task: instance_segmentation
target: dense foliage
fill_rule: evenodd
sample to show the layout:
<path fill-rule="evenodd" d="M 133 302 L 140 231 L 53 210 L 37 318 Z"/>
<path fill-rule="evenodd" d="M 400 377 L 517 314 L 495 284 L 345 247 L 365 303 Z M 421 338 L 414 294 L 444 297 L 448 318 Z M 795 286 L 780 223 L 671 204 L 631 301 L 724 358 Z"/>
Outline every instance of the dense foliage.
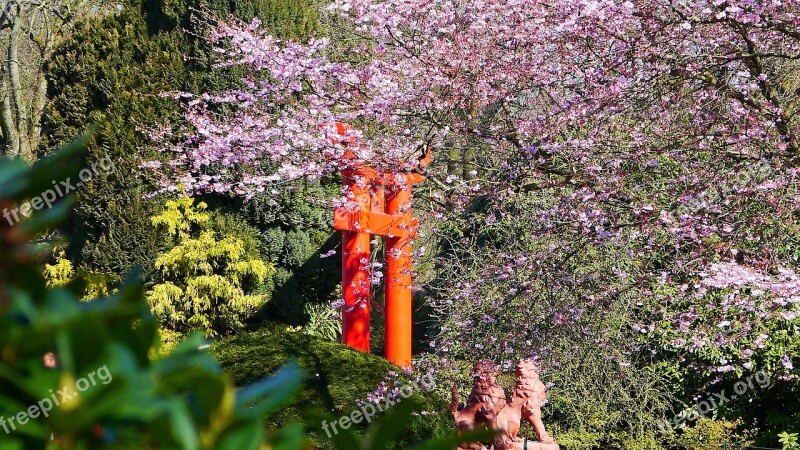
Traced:
<path fill-rule="evenodd" d="M 154 125 L 179 119 L 179 110 L 172 101 L 160 97 L 161 92 L 228 88 L 237 84 L 243 73 L 210 71 L 214 55 L 196 36 L 203 28 L 191 20 L 191 8 L 201 4 L 193 1 L 147 1 L 129 0 L 112 14 L 93 17 L 77 25 L 71 38 L 58 49 L 48 66 L 51 100 L 43 123 L 45 146 L 51 148 L 93 123 L 102 125 L 99 133 L 89 150 L 89 163 L 109 156 L 118 167 L 133 168 L 137 166 L 148 137 L 143 130 Z M 277 187 L 245 204 L 225 198 L 206 198 L 221 236 L 233 235 L 255 239 L 263 260 L 274 265 L 275 270 L 264 287 L 265 296 L 273 291 L 272 314 L 292 323 L 305 322 L 304 306 L 305 302 L 330 303 L 336 285 L 335 262 L 319 260 L 316 255 L 330 248 L 324 248 L 329 237 L 328 212 L 321 203 L 309 199 L 329 197 L 331 188 L 310 181 L 293 190 Z M 163 209 L 163 200 L 149 198 L 151 180 L 144 179 L 136 170 L 121 170 L 95 180 L 79 192 L 80 200 L 64 230 L 71 238 L 67 256 L 78 271 L 85 273 L 105 273 L 119 281 L 135 267 L 141 268 L 146 286 L 151 287 L 158 279 L 156 258 L 168 249 L 163 234 L 151 225 L 149 217 Z M 203 3 L 221 15 L 233 14 L 250 19 L 257 15 L 274 33 L 288 38 L 303 39 L 321 28 L 317 10 L 310 0 L 252 0 L 240 2 L 221 1 Z"/>
<path fill-rule="evenodd" d="M 387 380 L 387 374 L 396 373 L 389 382 L 390 388 L 397 382 L 401 384 L 408 382 L 410 378 L 381 357 L 358 352 L 335 342 L 304 336 L 299 332 L 289 332 L 276 326 L 252 333 L 244 333 L 215 345 L 212 350 L 222 365 L 232 376 L 238 386 L 263 378 L 294 357 L 304 372 L 311 374 L 300 393 L 288 407 L 266 422 L 267 429 L 271 429 L 304 418 L 316 432 L 309 435 L 317 448 L 331 448 L 331 441 L 318 427 L 313 428 L 314 417 L 307 414 L 313 410 L 324 411 L 334 418 L 348 414 L 359 407 L 361 402 L 369 401 Z M 410 399 L 416 403 L 415 415 L 407 421 L 405 434 L 397 439 L 397 448 L 406 448 L 412 444 L 436 437 L 442 437 L 452 433 L 453 427 L 446 400 L 435 393 L 416 389 Z M 368 424 L 363 421 L 359 426 L 358 433 L 363 433 Z"/>
<path fill-rule="evenodd" d="M 30 246 L 30 240 L 63 220 L 73 199 L 69 198 L 48 211 L 37 212 L 17 226 L 0 223 L 0 257 L 5 262 L 0 270 L 0 409 L 3 431 L 0 449 L 165 448 L 202 449 L 259 449 L 263 442 L 299 450 L 303 439 L 299 427 L 288 428 L 267 438 L 261 423 L 264 416 L 278 408 L 301 384 L 299 369 L 292 367 L 239 391 L 209 355 L 197 348 L 204 342 L 197 336 L 186 341 L 167 357 L 152 360 L 152 351 L 158 345 L 157 326 L 142 297 L 142 285 L 133 278 L 120 287 L 118 293 L 86 303 L 79 301 L 80 282 L 48 289 L 41 271 L 42 250 Z M 29 168 L 19 160 L 0 159 L 0 205 L 11 208 L 49 188 L 54 176 L 76 176 L 79 170 L 84 139 Z"/>
<path fill-rule="evenodd" d="M 490 355 L 506 370 L 511 370 L 519 359 L 535 354 L 547 368 L 542 376 L 552 387 L 546 412 L 549 421 L 558 427 L 557 439 L 573 448 L 593 448 L 578 446 L 578 442 L 603 442 L 623 448 L 651 448 L 661 439 L 656 421 L 670 409 L 672 397 L 668 374 L 642 344 L 641 334 L 630 326 L 648 317 L 647 311 L 657 305 L 634 286 L 622 289 L 613 282 L 620 279 L 641 279 L 641 260 L 625 253 L 612 243 L 594 243 L 591 236 L 580 239 L 553 233 L 545 239 L 530 232 L 533 212 L 548 200 L 530 193 L 503 202 L 477 201 L 453 220 L 441 223 L 435 231 L 443 239 L 435 260 L 437 277 L 429 283 L 431 306 L 441 326 L 429 345 L 437 357 L 424 362 L 438 369 L 440 379 L 458 379 L 462 386 L 471 385 L 468 376 L 472 362 Z"/>
<path fill-rule="evenodd" d="M 130 422 L 154 435 L 164 423 L 184 431 L 136 441 L 143 446 L 218 447 L 233 423 L 252 445 L 263 433 L 261 420 L 229 406 L 234 388 L 192 340 L 167 356 L 183 335 L 195 330 L 223 339 L 213 350 L 237 385 L 258 381 L 295 356 L 312 378 L 293 405 L 264 422 L 268 435 L 299 419 L 312 431 L 318 422 L 303 405 L 345 415 L 360 402 L 384 397 L 408 377 L 379 359 L 340 346 L 338 237 L 330 228 L 331 206 L 352 205 L 352 194 L 340 191 L 339 170 L 360 162 L 404 175 L 429 148 L 435 157 L 415 191 L 414 209 L 423 223 L 415 254 L 415 350 L 414 376 L 434 375 L 435 392 L 420 393 L 409 433 L 389 425 L 360 429 L 328 440 L 316 429 L 310 440 L 325 448 L 407 447 L 452 428 L 443 401 L 454 382 L 467 391 L 470 367 L 477 359 L 492 358 L 506 371 L 500 381 L 510 389 L 515 361 L 531 356 L 541 363 L 550 394 L 544 421 L 567 450 L 607 447 L 629 450 L 763 446 L 796 447 L 800 420 L 800 239 L 800 78 L 800 1 L 704 0 L 481 0 L 143 0 L 59 2 L 12 1 L 0 13 L 0 37 L 9 57 L 0 70 L 0 151 L 27 159 L 50 153 L 95 122 L 99 126 L 85 161 L 72 148 L 25 171 L 21 162 L 0 161 L 0 207 L 11 208 L 81 168 L 108 161 L 121 170 L 98 174 L 79 188 L 73 211 L 63 203 L 18 224 L 0 218 L 1 272 L 0 333 L 0 417 L 21 409 L 47 386 L 61 386 L 101 359 L 125 386 L 97 388 L 115 400 L 140 388 L 149 413 L 114 410 L 99 393 L 64 408 L 11 445 L 45 445 L 47 431 L 55 430 L 68 446 L 130 443 Z M 373 352 L 383 346 L 380 288 L 374 291 Z M 386 257 L 376 241 L 370 265 L 377 280 Z M 49 351 L 58 355 L 58 370 L 42 370 L 39 359 Z M 118 283 L 141 267 L 146 303 L 136 282 Z M 225 407 L 231 423 L 216 424 L 208 411 Z M 302 445 L 298 427 L 284 430 L 290 446 Z M 399 422 L 410 406 L 404 406 L 386 420 Z M 752 382 L 738 398 L 730 397 L 745 379 Z M 75 349 L 77 340 L 89 342 L 85 354 Z M 337 121 L 354 127 L 340 136 Z M 152 315 L 160 321 L 160 349 Z M 192 384 L 217 386 L 206 393 Z"/>
<path fill-rule="evenodd" d="M 482 357 L 497 358 L 509 368 L 513 359 L 526 355 L 540 359 L 555 381 L 553 414 L 569 427 L 603 435 L 599 442 L 646 442 L 655 432 L 652 418 L 667 415 L 671 396 L 685 403 L 761 371 L 776 382 L 758 401 L 717 408 L 719 414 L 742 415 L 772 440 L 781 426 L 797 423 L 798 409 L 779 402 L 780 394 L 796 392 L 800 306 L 798 227 L 798 143 L 796 59 L 800 58 L 800 3 L 736 1 L 531 1 L 439 2 L 384 0 L 337 0 L 327 10 L 349 24 L 347 38 L 286 42 L 254 22 L 218 21 L 207 11 L 200 19 L 212 25 L 206 37 L 219 55 L 218 69 L 245 68 L 252 72 L 239 88 L 173 93 L 190 127 L 160 144 L 167 156 L 143 163 L 166 192 L 182 182 L 189 190 L 251 197 L 273 186 L 303 177 L 319 178 L 355 162 L 406 171 L 421 147 L 431 147 L 440 162 L 431 167 L 422 205 L 436 225 L 428 230 L 435 273 L 430 277 L 431 307 L 438 326 L 434 333 L 434 363 L 463 374 L 470 362 Z M 357 128 L 339 137 L 333 123 L 350 122 Z M 357 159 L 342 159 L 347 144 Z M 582 407 L 583 392 L 597 395 Z M 156 128 L 156 138 L 175 127 Z"/>

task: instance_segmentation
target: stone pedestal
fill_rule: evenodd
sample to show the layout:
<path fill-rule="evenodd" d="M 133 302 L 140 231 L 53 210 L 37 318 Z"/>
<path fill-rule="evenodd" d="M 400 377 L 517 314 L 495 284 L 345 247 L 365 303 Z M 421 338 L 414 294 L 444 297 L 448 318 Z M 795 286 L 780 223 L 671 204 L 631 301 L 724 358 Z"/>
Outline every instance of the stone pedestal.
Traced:
<path fill-rule="evenodd" d="M 515 450 L 560 450 L 559 444 L 546 444 L 534 441 L 528 441 L 525 449 L 522 448 L 523 444 L 523 440 L 520 440 L 516 446 Z M 491 446 L 487 449 L 487 447 L 483 445 L 477 444 L 473 444 L 476 446 L 467 448 L 460 447 L 456 450 L 468 450 L 480 448 L 481 450 L 494 450 L 494 446 Z"/>
<path fill-rule="evenodd" d="M 559 444 L 545 444 L 537 442 L 528 442 L 526 450 L 560 450 Z"/>

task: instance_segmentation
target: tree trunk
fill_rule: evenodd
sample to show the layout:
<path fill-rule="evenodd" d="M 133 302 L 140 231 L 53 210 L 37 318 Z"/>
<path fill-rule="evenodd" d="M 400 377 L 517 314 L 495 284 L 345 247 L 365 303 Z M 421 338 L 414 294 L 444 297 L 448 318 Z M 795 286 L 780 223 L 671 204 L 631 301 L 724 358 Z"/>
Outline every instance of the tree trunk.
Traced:
<path fill-rule="evenodd" d="M 0 128 L 5 144 L 2 153 L 8 156 L 15 156 L 19 154 L 19 149 L 17 145 L 18 140 L 14 126 L 13 111 L 11 101 L 10 88 L 7 75 L 2 71 L 0 74 Z"/>
<path fill-rule="evenodd" d="M 17 4 L 17 13 L 14 18 L 10 32 L 7 53 L 8 86 L 10 93 L 11 105 L 15 120 L 13 120 L 14 130 L 7 138 L 12 156 L 22 158 L 28 162 L 32 161 L 32 152 L 25 131 L 29 129 L 29 120 L 28 110 L 20 68 L 21 64 L 19 58 L 20 38 L 22 34 L 22 20 L 20 6 Z"/>

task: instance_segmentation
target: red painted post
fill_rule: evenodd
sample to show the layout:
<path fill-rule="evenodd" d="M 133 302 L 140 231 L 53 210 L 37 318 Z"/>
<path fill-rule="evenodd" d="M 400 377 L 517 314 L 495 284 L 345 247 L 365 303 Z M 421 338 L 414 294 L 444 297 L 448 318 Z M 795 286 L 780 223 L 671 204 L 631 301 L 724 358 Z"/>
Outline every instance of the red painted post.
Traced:
<path fill-rule="evenodd" d="M 342 228 L 342 289 L 344 304 L 342 308 L 342 340 L 344 344 L 361 351 L 370 352 L 370 312 L 371 290 L 369 273 L 370 253 L 370 235 L 366 229 L 358 227 Z M 356 164 L 342 171 L 344 187 L 349 191 L 357 212 L 364 213 L 371 211 L 370 185 L 375 176 L 374 171 L 360 164 Z M 343 123 L 336 123 L 337 133 L 344 136 L 353 129 L 350 125 Z M 347 149 L 343 157 L 348 160 L 355 159 L 355 154 Z M 355 138 L 349 138 L 345 144 L 349 146 L 355 144 Z"/>
<path fill-rule="evenodd" d="M 344 303 L 342 310 L 343 329 L 342 336 L 343 343 L 358 350 L 369 352 L 370 348 L 370 298 L 371 300 L 369 269 L 370 259 L 370 233 L 362 231 L 342 231 L 342 287 Z M 370 196 L 369 187 L 364 183 L 368 174 L 361 170 L 356 169 L 343 172 L 345 184 L 353 195 L 359 211 L 369 212 L 370 208 Z"/>
<path fill-rule="evenodd" d="M 411 290 L 412 278 L 412 229 L 406 228 L 400 236 L 388 235 L 386 239 L 386 286 L 385 327 L 386 332 L 385 349 L 385 356 L 387 360 L 401 367 L 407 367 L 411 366 L 412 320 L 412 294 Z M 394 183 L 386 199 L 386 213 L 393 217 L 393 222 L 398 223 L 403 228 L 412 226 L 411 199 L 411 184 L 404 175 L 397 175 L 398 182 Z"/>

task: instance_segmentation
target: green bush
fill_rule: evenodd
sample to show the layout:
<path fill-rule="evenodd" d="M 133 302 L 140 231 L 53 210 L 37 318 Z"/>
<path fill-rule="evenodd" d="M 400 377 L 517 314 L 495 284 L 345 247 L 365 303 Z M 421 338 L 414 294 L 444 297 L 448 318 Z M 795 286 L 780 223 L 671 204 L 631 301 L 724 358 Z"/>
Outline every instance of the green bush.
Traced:
<path fill-rule="evenodd" d="M 324 259 L 318 255 L 335 248 L 340 242 L 338 234 L 334 234 L 330 224 L 332 214 L 327 201 L 336 196 L 340 189 L 339 184 L 330 182 L 323 184 L 317 181 L 297 182 L 291 189 L 282 189 L 256 196 L 247 202 L 229 201 L 210 202 L 212 208 L 219 205 L 225 213 L 238 216 L 260 232 L 264 259 L 276 265 L 277 270 L 273 280 L 275 288 L 272 300 L 267 306 L 261 317 L 272 321 L 277 320 L 294 325 L 306 324 L 310 318 L 306 304 L 327 305 L 337 298 L 337 286 L 340 282 L 340 259 L 335 257 Z"/>
<path fill-rule="evenodd" d="M 310 409 L 318 409 L 337 417 L 357 409 L 357 400 L 365 400 L 392 371 L 401 372 L 398 368 L 380 357 L 353 350 L 341 344 L 286 331 L 283 326 L 275 325 L 271 331 L 266 329 L 251 333 L 243 333 L 215 344 L 212 350 L 225 370 L 230 373 L 237 385 L 245 384 L 263 378 L 289 360 L 296 359 L 300 365 L 309 375 L 299 395 L 291 405 L 266 423 L 267 429 L 273 429 L 303 418 L 304 412 Z M 403 437 L 398 443 L 398 448 L 408 448 L 409 444 L 444 435 L 453 432 L 454 424 L 448 410 L 448 403 L 441 398 L 423 391 L 414 393 L 412 398 L 419 403 L 419 409 L 436 414 L 413 416 Z M 333 448 L 318 434 L 311 434 L 310 438 L 317 448 Z"/>
<path fill-rule="evenodd" d="M 783 450 L 796 450 L 800 449 L 800 445 L 798 443 L 798 433 L 781 432 L 778 436 Z"/>
<path fill-rule="evenodd" d="M 752 445 L 755 434 L 754 430 L 742 430 L 743 421 L 739 420 L 732 421 L 700 417 L 694 427 L 684 428 L 682 433 L 678 435 L 674 438 L 673 444 L 678 446 L 687 450 L 707 450 L 710 448 L 720 448 L 724 445 L 727 450 L 744 450 L 748 448 Z"/>
<path fill-rule="evenodd" d="M 104 297 L 109 295 L 109 283 L 113 282 L 113 277 L 106 274 L 88 273 L 76 273 L 72 264 L 65 256 L 63 249 L 57 247 L 53 253 L 53 264 L 45 264 L 43 274 L 47 287 L 57 287 L 66 286 L 73 282 L 76 278 L 80 279 L 86 283 L 86 287 L 82 294 L 81 300 L 89 300 L 100 297 Z"/>
<path fill-rule="evenodd" d="M 303 333 L 330 341 L 339 341 L 341 337 L 341 311 L 329 305 L 321 305 L 310 303 L 305 305 L 305 314 L 309 317 L 309 321 L 300 329 Z"/>

